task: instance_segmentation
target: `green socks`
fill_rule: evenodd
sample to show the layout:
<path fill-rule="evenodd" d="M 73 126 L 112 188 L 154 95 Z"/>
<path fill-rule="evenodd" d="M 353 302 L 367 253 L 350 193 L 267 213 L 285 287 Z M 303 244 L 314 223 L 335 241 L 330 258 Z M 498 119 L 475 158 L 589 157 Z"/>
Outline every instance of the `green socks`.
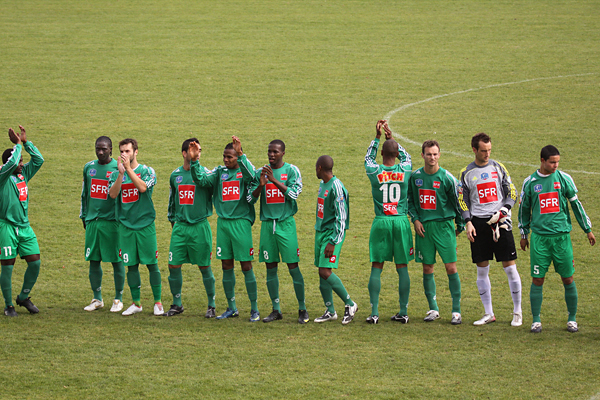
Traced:
<path fill-rule="evenodd" d="M 124 266 L 122 262 L 115 262 L 117 263 L 112 263 L 113 267 L 114 274 L 115 294 L 115 299 L 122 301 L 123 294 L 125 282 L 125 270 Z"/>
<path fill-rule="evenodd" d="M 326 306 L 328 311 L 333 314 L 335 311 L 333 304 L 333 292 L 330 284 L 326 280 L 321 277 L 320 278 L 320 286 L 319 286 L 325 306 Z"/>
<path fill-rule="evenodd" d="M 407 315 L 407 309 L 410 291 L 410 278 L 408 272 L 408 267 L 398 268 L 396 270 L 399 276 L 399 291 L 400 315 Z"/>
<path fill-rule="evenodd" d="M 299 307 L 299 310 L 306 310 L 305 299 L 305 289 L 303 276 L 301 272 L 299 267 L 291 269 L 287 269 L 292 277 L 295 292 Z"/>
<path fill-rule="evenodd" d="M 258 311 L 257 300 L 257 284 L 255 276 L 253 269 L 246 271 L 242 271 L 245 277 L 245 283 L 247 291 L 248 296 L 251 303 L 251 310 Z"/>
<path fill-rule="evenodd" d="M 130 288 L 133 303 L 139 307 L 141 304 L 141 279 L 139 271 L 139 264 L 137 264 L 132 266 L 128 266 L 127 277 L 127 281 Z"/>
<path fill-rule="evenodd" d="M 5 302 L 6 306 L 13 306 L 12 299 L 12 286 L 11 281 L 12 277 L 12 273 L 14 265 L 2 265 L 1 268 L 0 280 L 0 284 L 2 292 Z"/>
<path fill-rule="evenodd" d="M 379 298 L 381 287 L 381 277 L 382 269 L 376 268 L 371 268 L 371 272 L 370 277 L 368 284 L 368 288 L 371 306 L 372 308 L 371 316 L 379 316 L 378 309 Z"/>
<path fill-rule="evenodd" d="M 182 306 L 181 293 L 183 281 L 181 268 L 169 268 L 170 274 L 168 278 L 170 289 L 173 296 L 173 304 L 177 306 Z"/>
<path fill-rule="evenodd" d="M 161 302 L 161 291 L 162 287 L 161 280 L 161 274 L 157 264 L 146 265 L 149 271 L 149 278 L 155 304 L 157 302 Z"/>
<path fill-rule="evenodd" d="M 434 273 L 428 274 L 423 273 L 423 282 L 424 292 L 426 296 L 429 305 L 429 309 L 439 311 L 436 299 L 436 286 L 434 277 Z"/>
<path fill-rule="evenodd" d="M 451 294 L 452 300 L 452 313 L 461 313 L 461 308 L 460 304 L 461 300 L 461 284 L 458 272 L 448 275 L 449 283 L 449 289 Z"/>
<path fill-rule="evenodd" d="M 565 300 L 567 305 L 567 309 L 569 314 L 568 321 L 576 321 L 577 306 L 578 300 L 578 295 L 575 282 L 574 281 L 568 285 L 564 285 L 565 291 Z"/>
<path fill-rule="evenodd" d="M 279 293 L 279 289 L 278 268 L 276 267 L 274 268 L 267 268 L 266 273 L 267 273 L 266 280 L 267 287 L 270 298 L 271 298 L 273 310 L 281 312 L 280 305 Z"/>
<path fill-rule="evenodd" d="M 215 285 L 215 279 L 214 275 L 210 266 L 204 269 L 200 268 L 200 272 L 202 273 L 203 281 L 207 296 L 208 300 L 208 306 L 215 307 L 215 298 L 216 294 Z"/>
<path fill-rule="evenodd" d="M 332 271 L 331 275 L 327 278 L 326 282 L 330 285 L 333 291 L 344 301 L 345 305 L 352 306 L 355 304 L 351 299 L 342 282 L 338 276 Z"/>
<path fill-rule="evenodd" d="M 97 261 L 90 261 L 89 272 L 89 279 L 93 293 L 94 298 L 102 302 L 102 296 L 101 289 L 103 273 L 101 266 L 101 262 Z"/>
<path fill-rule="evenodd" d="M 537 286 L 532 283 L 530 290 L 530 298 L 531 310 L 533 318 L 533 322 L 541 322 L 540 313 L 541 315 L 541 309 L 543 298 L 543 286 Z"/>
<path fill-rule="evenodd" d="M 232 310 L 237 310 L 235 299 L 235 286 L 236 282 L 235 275 L 233 267 L 232 269 L 223 270 L 223 274 L 222 281 L 225 295 L 227 299 L 228 304 L 228 308 Z"/>
<path fill-rule="evenodd" d="M 23 286 L 21 292 L 18 297 L 21 301 L 27 299 L 31 290 L 35 284 L 37 280 L 39 273 L 41 264 L 40 260 L 32 262 L 27 262 L 28 266 L 25 273 Z"/>

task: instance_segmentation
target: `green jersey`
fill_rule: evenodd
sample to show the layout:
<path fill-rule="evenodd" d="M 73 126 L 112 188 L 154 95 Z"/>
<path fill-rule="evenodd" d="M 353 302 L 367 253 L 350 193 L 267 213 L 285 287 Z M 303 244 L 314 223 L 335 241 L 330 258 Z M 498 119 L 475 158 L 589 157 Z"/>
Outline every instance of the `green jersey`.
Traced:
<path fill-rule="evenodd" d="M 522 236 L 526 237 L 530 230 L 540 235 L 551 235 L 570 232 L 572 228 L 568 206 L 569 202 L 574 214 L 581 228 L 587 233 L 591 232 L 592 224 L 577 196 L 578 191 L 570 175 L 558 170 L 549 175 L 541 175 L 538 170 L 524 180 L 521 195 L 519 211 L 519 226 Z"/>
<path fill-rule="evenodd" d="M 440 167 L 436 173 L 432 174 L 427 174 L 423 167 L 413 172 L 409 180 L 408 199 L 409 214 L 413 223 L 417 220 L 421 222 L 436 221 L 442 221 L 450 219 L 454 219 L 459 230 L 464 230 L 465 223 L 461 215 L 461 212 L 458 206 L 458 194 L 459 182 L 451 173 Z"/>
<path fill-rule="evenodd" d="M 97 219 L 110 220 L 115 220 L 115 200 L 109 196 L 109 180 L 112 173 L 118 170 L 116 160 L 112 159 L 109 163 L 102 165 L 97 160 L 88 162 L 84 167 L 83 172 L 83 180 L 81 197 L 80 218 L 86 222 Z"/>
<path fill-rule="evenodd" d="M 349 228 L 349 196 L 347 191 L 342 182 L 334 176 L 326 183 L 321 180 L 319 189 L 317 201 L 315 230 L 321 232 L 333 229 L 333 233 L 329 239 L 332 244 L 336 245 L 342 242 L 345 234 L 345 230 Z"/>
<path fill-rule="evenodd" d="M 0 167 L 0 220 L 3 220 L 17 227 L 25 228 L 29 226 L 28 211 L 28 181 L 37 173 L 44 161 L 43 157 L 37 148 L 30 141 L 26 141 L 23 145 L 15 145 L 12 153 L 6 163 Z M 13 173 L 18 166 L 20 162 L 22 151 L 22 146 L 31 156 L 30 162 L 24 164 L 21 173 L 17 174 Z"/>
<path fill-rule="evenodd" d="M 380 140 L 376 138 L 371 143 L 367 150 L 365 161 L 365 166 L 366 172 L 371 184 L 372 194 L 374 205 L 374 209 L 376 217 L 388 216 L 393 217 L 406 215 L 408 210 L 408 203 L 407 199 L 408 191 L 408 184 L 412 168 L 411 157 L 402 146 L 398 145 L 400 163 L 389 167 L 382 164 L 376 164 L 376 157 Z"/>
<path fill-rule="evenodd" d="M 172 222 L 183 222 L 193 224 L 200 222 L 212 215 L 212 189 L 197 185 L 192 178 L 191 170 L 186 171 L 182 166 L 172 172 L 169 182 L 170 186 L 168 208 L 168 220 Z"/>
<path fill-rule="evenodd" d="M 219 166 L 210 171 L 200 165 L 198 161 L 192 161 L 191 167 L 192 180 L 202 187 L 210 187 L 213 191 L 213 203 L 217 214 L 219 218 L 230 219 L 248 219 L 253 225 L 255 218 L 255 214 L 254 205 L 249 203 L 246 199 L 248 186 L 256 170 L 244 154 L 238 158 L 239 167 L 236 169 L 229 169 L 224 166 Z"/>
<path fill-rule="evenodd" d="M 271 220 L 282 221 L 295 214 L 298 210 L 297 203 L 297 199 L 302 190 L 302 178 L 299 170 L 295 165 L 284 163 L 282 167 L 278 169 L 273 169 L 273 176 L 287 187 L 285 193 L 281 192 L 274 183 L 269 182 L 262 188 L 260 206 L 260 220 L 263 221 Z M 249 187 L 247 200 L 251 204 L 258 202 L 258 197 L 253 197 L 253 192 L 259 186 L 262 167 L 256 171 L 256 172 Z"/>
<path fill-rule="evenodd" d="M 134 170 L 135 174 L 144 181 L 147 187 L 146 191 L 142 193 L 137 189 L 127 173 L 124 174 L 120 192 L 116 200 L 116 219 L 126 227 L 134 230 L 138 230 L 146 227 L 153 223 L 155 219 L 155 211 L 152 196 L 153 188 L 156 183 L 156 174 L 152 167 L 140 164 Z M 109 190 L 115 182 L 119 173 L 117 171 L 112 173 L 109 182 Z"/>

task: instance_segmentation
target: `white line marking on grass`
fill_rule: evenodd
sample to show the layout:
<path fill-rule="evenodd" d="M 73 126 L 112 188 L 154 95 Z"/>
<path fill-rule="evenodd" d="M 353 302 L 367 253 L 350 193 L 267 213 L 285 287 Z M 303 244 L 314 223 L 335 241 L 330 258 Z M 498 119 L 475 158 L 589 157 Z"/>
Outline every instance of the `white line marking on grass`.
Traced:
<path fill-rule="evenodd" d="M 600 392 L 590 398 L 590 400 L 600 400 Z"/>
<path fill-rule="evenodd" d="M 535 78 L 518 81 L 490 85 L 477 88 L 473 88 L 454 92 L 435 96 L 409 104 L 404 105 L 387 113 L 383 118 L 389 121 L 396 113 L 414 106 L 442 98 L 460 94 L 478 91 L 492 88 L 518 84 L 536 81 L 556 79 L 575 77 L 594 75 L 597 73 L 585 73 L 583 74 L 565 75 L 550 77 Z M 391 124 L 390 127 L 394 136 L 402 141 L 416 146 L 421 147 L 422 143 L 417 142 L 393 131 Z M 540 166 L 531 164 L 513 161 L 503 161 L 497 160 L 503 163 L 536 168 Z M 473 154 L 468 154 L 444 150 L 444 154 L 449 154 L 460 157 L 468 158 L 472 158 Z M 562 170 L 568 173 L 577 173 L 595 175 L 600 175 L 600 172 L 573 170 Z"/>

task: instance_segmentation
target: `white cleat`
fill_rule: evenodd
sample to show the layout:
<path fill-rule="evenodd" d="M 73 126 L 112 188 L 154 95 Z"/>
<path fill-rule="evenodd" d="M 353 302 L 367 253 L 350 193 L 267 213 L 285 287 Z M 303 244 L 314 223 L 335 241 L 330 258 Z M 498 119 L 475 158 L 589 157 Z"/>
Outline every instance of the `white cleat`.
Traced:
<path fill-rule="evenodd" d="M 576 321 L 568 321 L 567 324 L 567 330 L 570 332 L 575 333 L 573 332 L 578 332 L 578 325 Z"/>
<path fill-rule="evenodd" d="M 357 304 L 358 303 L 354 302 L 353 306 L 345 306 L 345 313 L 342 322 L 342 324 L 349 324 L 353 319 L 358 308 Z"/>
<path fill-rule="evenodd" d="M 473 325 L 478 326 L 479 326 L 494 322 L 496 321 L 496 319 L 494 315 L 487 314 L 483 314 L 485 315 L 480 319 L 474 322 Z"/>
<path fill-rule="evenodd" d="M 85 307 L 84 308 L 85 311 L 90 311 L 90 312 L 104 307 L 104 302 L 101 300 L 93 299 L 89 305 Z"/>
<path fill-rule="evenodd" d="M 440 317 L 439 311 L 435 310 L 431 310 L 429 311 L 428 311 L 424 319 L 424 321 L 429 322 L 439 319 Z"/>
<path fill-rule="evenodd" d="M 513 313 L 513 318 L 511 324 L 511 326 L 516 326 L 514 327 L 521 326 L 523 322 L 522 319 L 522 313 Z"/>
<path fill-rule="evenodd" d="M 451 323 L 453 325 L 458 325 L 462 323 L 462 321 L 461 314 L 459 313 L 454 312 L 453 314 L 452 312 L 452 316 Z"/>
<path fill-rule="evenodd" d="M 113 304 L 110 310 L 112 312 L 117 313 L 115 312 L 120 312 L 123 308 L 123 302 L 117 299 L 114 299 Z"/>
<path fill-rule="evenodd" d="M 162 316 L 164 313 L 164 309 L 162 303 L 155 303 L 154 306 L 154 315 L 157 316 Z"/>
<path fill-rule="evenodd" d="M 122 313 L 122 315 L 127 316 L 142 312 L 143 309 L 142 306 L 139 306 L 139 307 L 133 303 L 129 308 Z"/>

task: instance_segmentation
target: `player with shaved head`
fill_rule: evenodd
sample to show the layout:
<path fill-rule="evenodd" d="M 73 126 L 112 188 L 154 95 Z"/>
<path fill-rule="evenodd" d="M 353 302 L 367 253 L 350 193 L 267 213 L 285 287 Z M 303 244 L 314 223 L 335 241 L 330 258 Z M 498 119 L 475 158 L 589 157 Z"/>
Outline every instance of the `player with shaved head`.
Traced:
<path fill-rule="evenodd" d="M 319 323 L 338 319 L 333 303 L 333 291 L 345 302 L 345 313 L 341 324 L 347 324 L 352 321 L 358 308 L 357 304 L 351 299 L 342 282 L 333 270 L 338 267 L 340 253 L 345 237 L 345 232 L 348 228 L 349 218 L 349 200 L 347 190 L 339 179 L 333 175 L 333 159 L 326 154 L 318 158 L 316 165 L 316 177 L 321 180 L 318 193 L 317 202 L 315 232 L 314 265 L 318 267 L 320 279 L 320 290 L 325 304 L 327 308 L 322 316 L 315 319 L 314 322 Z"/>
<path fill-rule="evenodd" d="M 399 279 L 399 295 L 400 311 L 390 319 L 403 323 L 408 323 L 409 319 L 407 311 L 410 289 L 410 280 L 407 266 L 409 261 L 414 258 L 412 234 L 409 221 L 407 217 L 408 205 L 407 201 L 408 185 L 412 167 L 411 158 L 407 151 L 392 138 L 392 133 L 386 120 L 379 120 L 376 125 L 376 136 L 369 146 L 365 158 L 365 169 L 371 185 L 375 216 L 371 229 L 369 243 L 370 260 L 372 265 L 368 286 L 371 305 L 371 313 L 365 322 L 376 325 L 379 321 L 378 305 L 381 286 L 381 275 L 383 267 L 385 261 L 391 261 L 395 263 Z M 383 128 L 386 139 L 381 148 L 383 164 L 377 164 L 376 158 Z M 397 165 L 396 158 L 400 161 Z"/>

